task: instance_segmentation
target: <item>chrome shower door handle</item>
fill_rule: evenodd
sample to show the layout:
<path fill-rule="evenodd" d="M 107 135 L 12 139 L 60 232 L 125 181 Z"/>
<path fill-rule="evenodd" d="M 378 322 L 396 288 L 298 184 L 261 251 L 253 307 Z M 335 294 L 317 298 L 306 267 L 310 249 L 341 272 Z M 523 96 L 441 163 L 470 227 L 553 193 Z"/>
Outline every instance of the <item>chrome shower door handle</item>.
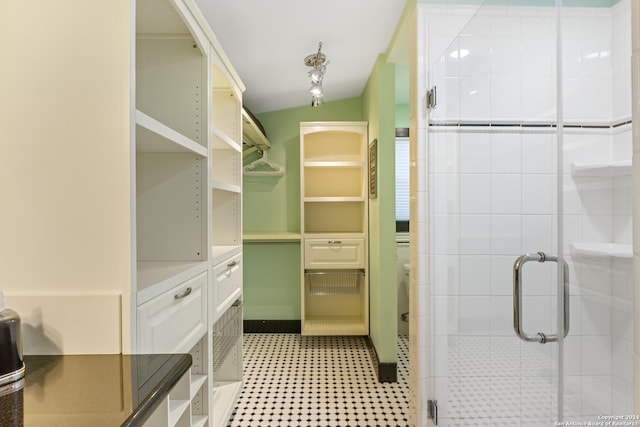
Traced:
<path fill-rule="evenodd" d="M 525 263 L 532 261 L 543 262 L 550 261 L 558 263 L 558 257 L 547 255 L 543 252 L 539 252 L 534 254 L 524 254 L 517 258 L 514 264 L 513 271 L 513 324 L 516 334 L 523 340 L 529 342 L 538 342 L 542 344 L 549 342 L 554 342 L 558 341 L 558 334 L 546 334 L 541 331 L 536 334 L 528 334 L 523 330 L 522 307 L 522 269 Z M 567 336 L 569 329 L 570 310 L 569 301 L 569 272 L 567 263 L 563 259 L 563 295 L 564 293 L 563 310 L 564 337 Z"/>

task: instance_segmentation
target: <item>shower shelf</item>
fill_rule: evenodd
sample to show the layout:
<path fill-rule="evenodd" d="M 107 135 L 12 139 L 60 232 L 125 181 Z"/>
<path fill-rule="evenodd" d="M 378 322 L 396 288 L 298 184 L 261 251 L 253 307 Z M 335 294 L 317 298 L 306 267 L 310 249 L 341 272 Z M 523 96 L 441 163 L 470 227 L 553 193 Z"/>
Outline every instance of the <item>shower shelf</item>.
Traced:
<path fill-rule="evenodd" d="M 616 176 L 631 175 L 632 169 L 631 160 L 624 160 L 622 161 L 617 161 L 597 163 L 582 163 L 576 162 L 571 164 L 571 174 L 575 176 L 611 177 Z"/>
<path fill-rule="evenodd" d="M 592 257 L 607 257 L 619 259 L 633 259 L 633 250 L 631 244 L 609 243 L 571 243 L 571 253 L 573 256 Z"/>
<path fill-rule="evenodd" d="M 309 293 L 316 296 L 335 295 L 357 295 L 360 291 L 360 285 L 361 279 L 365 274 L 364 270 L 358 269 L 356 270 L 305 270 L 305 274 L 309 288 Z"/>

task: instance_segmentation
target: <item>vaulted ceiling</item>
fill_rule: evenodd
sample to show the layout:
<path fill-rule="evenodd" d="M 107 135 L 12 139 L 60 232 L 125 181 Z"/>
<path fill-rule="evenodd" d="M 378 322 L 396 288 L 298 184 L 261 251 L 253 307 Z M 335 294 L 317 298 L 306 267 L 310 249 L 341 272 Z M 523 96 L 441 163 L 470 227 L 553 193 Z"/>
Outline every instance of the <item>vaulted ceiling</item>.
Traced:
<path fill-rule="evenodd" d="M 244 104 L 255 113 L 278 110 L 298 106 L 310 105 L 311 97 L 308 91 L 311 83 L 306 73 L 311 69 L 304 64 L 304 57 L 317 52 L 319 41 L 323 44 L 322 51 L 329 61 L 323 84 L 326 102 L 361 95 L 378 55 L 385 52 L 393 35 L 405 4 L 405 0 L 195 0 L 247 88 L 244 97 Z"/>

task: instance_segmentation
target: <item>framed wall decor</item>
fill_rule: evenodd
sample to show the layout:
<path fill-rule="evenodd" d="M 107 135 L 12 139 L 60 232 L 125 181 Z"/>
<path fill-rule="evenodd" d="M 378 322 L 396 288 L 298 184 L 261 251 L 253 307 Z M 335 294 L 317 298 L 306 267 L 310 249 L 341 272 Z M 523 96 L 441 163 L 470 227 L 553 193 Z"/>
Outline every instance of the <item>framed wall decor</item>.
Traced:
<path fill-rule="evenodd" d="M 377 139 L 374 139 L 369 146 L 369 198 L 373 199 L 377 197 Z"/>

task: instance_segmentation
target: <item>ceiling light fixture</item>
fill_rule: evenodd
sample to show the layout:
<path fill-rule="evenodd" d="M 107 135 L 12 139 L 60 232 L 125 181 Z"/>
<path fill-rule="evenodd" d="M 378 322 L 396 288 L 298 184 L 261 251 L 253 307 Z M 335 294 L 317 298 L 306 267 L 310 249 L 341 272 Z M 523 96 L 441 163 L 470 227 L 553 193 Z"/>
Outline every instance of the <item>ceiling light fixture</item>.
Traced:
<path fill-rule="evenodd" d="M 305 65 L 313 68 L 307 74 L 311 81 L 311 86 L 309 90 L 312 97 L 311 106 L 315 107 L 318 106 L 324 102 L 324 94 L 322 84 L 323 78 L 326 71 L 326 67 L 329 62 L 321 51 L 322 45 L 320 41 L 317 53 L 305 57 L 304 61 Z"/>

